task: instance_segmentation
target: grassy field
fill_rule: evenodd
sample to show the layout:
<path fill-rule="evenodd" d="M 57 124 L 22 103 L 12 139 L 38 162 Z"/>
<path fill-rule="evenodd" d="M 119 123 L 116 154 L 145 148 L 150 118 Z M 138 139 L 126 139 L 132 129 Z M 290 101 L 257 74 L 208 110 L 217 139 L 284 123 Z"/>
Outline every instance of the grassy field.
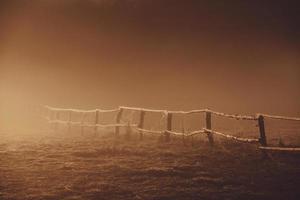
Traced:
<path fill-rule="evenodd" d="M 208 145 L 207 141 L 194 139 L 183 144 L 180 138 L 174 139 L 169 143 L 160 142 L 158 138 L 147 138 L 142 142 L 133 137 L 130 141 L 123 138 L 117 139 L 103 135 L 95 137 L 91 135 L 79 136 L 69 136 L 58 134 L 54 135 L 46 134 L 31 134 L 14 136 L 2 133 L 0 137 L 0 200 L 8 199 L 25 200 L 29 199 L 54 200 L 62 199 L 71 200 L 105 199 L 109 200 L 118 199 L 138 200 L 213 199 L 300 199 L 300 155 L 294 154 L 270 154 L 268 159 L 264 158 L 263 154 L 258 150 L 256 145 L 250 144 L 242 144 L 231 141 L 225 141 L 219 140 L 213 148 Z"/>

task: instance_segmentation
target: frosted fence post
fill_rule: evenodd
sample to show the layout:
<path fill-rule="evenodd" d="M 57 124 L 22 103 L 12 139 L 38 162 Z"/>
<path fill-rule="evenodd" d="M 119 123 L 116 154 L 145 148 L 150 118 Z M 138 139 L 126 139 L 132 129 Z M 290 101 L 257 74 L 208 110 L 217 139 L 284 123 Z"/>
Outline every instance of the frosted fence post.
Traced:
<path fill-rule="evenodd" d="M 145 111 L 141 111 L 140 114 L 140 120 L 138 126 L 138 128 L 143 129 L 144 125 Z M 140 130 L 139 132 L 140 138 L 140 140 L 143 140 L 143 131 Z"/>
<path fill-rule="evenodd" d="M 207 111 L 206 112 L 206 129 L 211 130 L 211 112 Z M 207 135 L 210 145 L 213 146 L 214 142 L 213 134 L 211 133 L 207 133 Z"/>
<path fill-rule="evenodd" d="M 72 132 L 71 131 L 71 119 L 72 111 L 69 111 L 68 114 L 68 133 Z"/>
<path fill-rule="evenodd" d="M 98 129 L 97 125 L 99 120 L 99 112 L 98 108 L 95 112 L 95 121 L 94 134 L 95 136 L 97 133 Z"/>
<path fill-rule="evenodd" d="M 55 113 L 53 111 L 49 110 L 49 120 L 50 118 L 49 122 L 52 120 L 54 120 L 54 117 Z M 55 125 L 53 123 L 49 123 L 49 126 L 50 130 L 53 130 Z"/>
<path fill-rule="evenodd" d="M 49 119 L 49 109 L 48 109 L 44 107 L 42 107 L 42 116 L 48 117 Z"/>
<path fill-rule="evenodd" d="M 185 128 L 186 114 L 183 114 L 183 116 L 181 120 L 181 124 L 182 132 L 183 133 L 182 136 L 183 144 L 185 145 L 186 144 L 185 139 L 185 135 L 186 131 Z"/>
<path fill-rule="evenodd" d="M 116 125 L 117 123 L 115 130 L 115 136 L 118 137 L 120 132 L 120 127 L 118 125 L 120 124 L 123 112 L 123 109 L 121 108 L 120 107 L 116 117 Z"/>
<path fill-rule="evenodd" d="M 55 116 L 55 115 L 54 111 L 50 110 L 49 111 L 49 115 L 48 113 L 49 121 L 50 122 L 52 120 L 54 120 Z M 49 123 L 49 126 L 50 131 L 54 130 L 55 126 L 55 123 Z"/>
<path fill-rule="evenodd" d="M 131 124 L 129 120 L 127 123 L 126 129 L 126 133 L 125 138 L 129 140 L 131 137 L 131 131 L 132 133 Z"/>
<path fill-rule="evenodd" d="M 81 122 L 81 135 L 85 134 L 84 133 L 84 121 L 86 114 L 87 113 L 82 113 Z"/>
<path fill-rule="evenodd" d="M 55 114 L 54 120 L 59 120 L 59 111 L 56 111 Z M 59 131 L 58 130 L 58 126 L 59 124 L 57 121 L 55 124 L 55 132 Z"/>
<path fill-rule="evenodd" d="M 264 119 L 263 115 L 259 115 L 258 118 L 258 122 L 260 134 L 260 138 L 259 140 L 261 145 L 263 146 L 267 146 L 267 143 L 265 131 Z"/>
<path fill-rule="evenodd" d="M 172 129 L 172 113 L 169 113 L 168 111 L 167 116 L 167 131 L 171 131 Z M 169 132 L 165 132 L 165 141 L 168 142 L 170 141 L 170 133 Z"/>

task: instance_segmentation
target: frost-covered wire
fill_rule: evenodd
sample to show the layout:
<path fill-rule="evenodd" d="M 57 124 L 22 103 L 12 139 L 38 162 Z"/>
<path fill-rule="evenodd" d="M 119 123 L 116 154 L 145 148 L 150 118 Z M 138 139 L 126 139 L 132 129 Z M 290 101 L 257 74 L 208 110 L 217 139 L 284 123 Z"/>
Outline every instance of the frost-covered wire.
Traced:
<path fill-rule="evenodd" d="M 184 135 L 188 137 L 189 136 L 193 136 L 198 134 L 202 134 L 206 132 L 203 130 L 196 130 L 198 131 L 193 131 L 189 133 L 185 134 Z"/>
<path fill-rule="evenodd" d="M 149 109 L 144 108 L 132 107 L 121 106 L 118 108 L 128 110 L 138 111 L 153 112 L 162 113 L 167 114 L 168 112 L 167 110 L 163 110 Z"/>
<path fill-rule="evenodd" d="M 207 112 L 207 109 L 201 109 L 199 110 L 182 111 L 168 111 L 168 113 L 175 114 L 189 114 L 202 113 Z"/>
<path fill-rule="evenodd" d="M 65 110 L 65 112 L 69 111 L 79 113 L 92 113 L 97 111 L 102 113 L 107 112 L 115 112 L 119 110 L 120 109 L 115 109 L 105 110 L 99 109 L 85 110 L 77 109 L 61 108 L 57 108 L 46 105 L 45 106 L 46 108 L 52 111 L 60 111 L 64 112 Z"/>
<path fill-rule="evenodd" d="M 163 132 L 171 134 L 175 135 L 184 136 L 185 136 L 189 137 L 187 136 L 192 136 L 198 134 L 202 134 L 206 132 L 203 130 L 191 131 L 193 132 L 187 133 L 180 132 L 170 131 L 167 130 Z"/>
<path fill-rule="evenodd" d="M 163 134 L 165 132 L 163 131 L 159 131 L 144 129 L 140 128 L 136 128 L 136 130 L 146 133 L 160 134 Z"/>
<path fill-rule="evenodd" d="M 164 132 L 167 133 L 175 135 L 182 135 L 180 136 L 184 135 L 184 133 L 178 132 L 167 130 Z"/>
<path fill-rule="evenodd" d="M 242 115 L 228 114 L 220 112 L 209 110 L 206 111 L 209 112 L 210 112 L 215 115 L 220 116 L 231 118 L 239 120 L 257 120 L 257 117 L 253 116 Z"/>
<path fill-rule="evenodd" d="M 258 148 L 265 150 L 282 151 L 300 151 L 300 147 L 265 147 L 261 146 Z"/>
<path fill-rule="evenodd" d="M 273 119 L 285 120 L 294 121 L 300 121 L 300 118 L 294 117 L 277 116 L 277 115 L 262 114 L 257 114 L 257 118 L 259 116 L 261 116 Z"/>
<path fill-rule="evenodd" d="M 242 142 L 254 143 L 259 142 L 259 139 L 246 138 L 242 138 L 230 135 L 215 131 L 209 129 L 203 128 L 203 129 L 205 132 L 214 134 L 218 135 L 231 139 Z"/>
<path fill-rule="evenodd" d="M 52 120 L 48 118 L 44 118 L 49 122 L 47 123 L 52 123 L 67 124 L 76 125 L 84 127 L 96 127 L 103 128 L 120 127 L 126 127 L 129 125 L 125 123 L 119 124 L 121 123 L 109 124 L 95 124 L 83 122 L 66 121 L 62 120 Z M 130 124 L 131 127 L 137 127 L 137 124 Z"/>
<path fill-rule="evenodd" d="M 101 128 L 105 128 L 120 127 L 129 127 L 127 126 L 133 127 L 137 127 L 137 124 L 131 124 L 129 125 L 125 123 L 126 124 L 122 123 L 123 124 L 119 123 L 115 123 L 117 124 L 91 124 L 85 125 L 83 126 L 87 126 L 96 127 L 94 126 Z"/>
<path fill-rule="evenodd" d="M 79 125 L 83 123 L 81 122 L 77 122 L 67 121 L 55 119 L 51 119 L 47 118 L 45 119 L 49 122 L 47 123 L 53 123 L 66 124 Z"/>

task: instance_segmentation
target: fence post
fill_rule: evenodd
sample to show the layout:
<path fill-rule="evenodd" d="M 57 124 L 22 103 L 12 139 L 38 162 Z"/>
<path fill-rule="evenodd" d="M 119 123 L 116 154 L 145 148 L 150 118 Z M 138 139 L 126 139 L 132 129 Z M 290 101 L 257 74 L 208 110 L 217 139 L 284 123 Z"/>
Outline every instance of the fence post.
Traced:
<path fill-rule="evenodd" d="M 172 113 L 169 113 L 168 111 L 167 116 L 167 131 L 171 131 L 172 129 Z M 166 132 L 165 133 L 165 141 L 168 142 L 170 141 L 170 133 Z"/>
<path fill-rule="evenodd" d="M 186 120 L 186 115 L 184 114 L 181 120 L 181 124 L 182 132 L 183 133 L 182 136 L 183 144 L 185 145 L 186 144 L 185 137 L 186 130 L 185 129 L 185 120 L 186 122 L 185 118 Z"/>
<path fill-rule="evenodd" d="M 85 113 L 83 113 L 81 121 L 81 135 L 85 134 L 84 133 L 84 123 Z"/>
<path fill-rule="evenodd" d="M 144 127 L 144 121 L 145 115 L 145 111 L 142 110 L 140 113 L 140 120 L 138 126 L 138 128 L 143 129 Z M 139 132 L 140 138 L 140 140 L 143 140 L 143 131 L 140 130 Z"/>
<path fill-rule="evenodd" d="M 123 112 L 123 109 L 121 108 L 120 107 L 116 117 L 116 123 L 117 125 L 120 124 Z M 120 127 L 118 126 L 116 126 L 115 131 L 115 137 L 118 137 L 120 132 Z"/>
<path fill-rule="evenodd" d="M 52 132 L 54 130 L 55 132 L 55 128 L 56 124 L 55 123 L 51 123 L 51 120 L 55 120 L 55 114 L 57 113 L 53 112 L 55 111 L 49 110 L 49 123 L 50 121 L 49 126 L 49 128 Z"/>
<path fill-rule="evenodd" d="M 126 129 L 126 133 L 125 138 L 129 140 L 131 139 L 131 134 L 132 130 L 131 125 L 129 120 L 127 123 Z"/>
<path fill-rule="evenodd" d="M 71 131 L 71 119 L 72 111 L 69 111 L 68 114 L 68 133 L 72 132 Z"/>
<path fill-rule="evenodd" d="M 94 134 L 95 136 L 97 133 L 98 129 L 97 125 L 99 120 L 99 111 L 100 110 L 96 109 L 95 114 L 95 121 Z"/>
<path fill-rule="evenodd" d="M 211 113 L 210 111 L 206 111 L 206 129 L 211 130 Z M 213 134 L 211 133 L 207 133 L 207 135 L 210 145 L 213 146 L 214 142 Z"/>
<path fill-rule="evenodd" d="M 259 115 L 258 118 L 258 122 L 260 134 L 260 138 L 259 140 L 261 145 L 263 146 L 267 146 L 266 134 L 265 133 L 264 119 L 263 115 Z"/>
<path fill-rule="evenodd" d="M 60 116 L 59 115 L 59 111 L 56 111 L 55 114 L 55 118 L 54 116 L 55 120 L 59 120 Z M 58 126 L 59 124 L 57 121 L 55 124 L 55 132 L 59 131 L 58 130 Z"/>

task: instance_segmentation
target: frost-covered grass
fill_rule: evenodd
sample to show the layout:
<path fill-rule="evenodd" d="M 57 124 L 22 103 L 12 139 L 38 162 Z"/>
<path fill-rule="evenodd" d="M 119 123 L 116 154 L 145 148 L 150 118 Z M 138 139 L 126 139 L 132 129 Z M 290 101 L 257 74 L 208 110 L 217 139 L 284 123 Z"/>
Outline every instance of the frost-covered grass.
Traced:
<path fill-rule="evenodd" d="M 144 141 L 137 141 L 138 137 L 132 136 L 130 140 L 123 137 L 117 140 L 109 136 L 95 136 L 87 134 L 83 136 L 68 136 L 61 134 L 51 135 L 50 134 L 13 136 L 1 134 L 0 139 L 0 199 L 18 199 L 22 200 L 31 199 L 83 199 L 126 199 L 130 200 L 139 199 L 152 200 L 173 199 L 299 199 L 300 193 L 298 189 L 300 183 L 300 155 L 280 154 L 271 154 L 269 159 L 265 159 L 262 153 L 258 150 L 256 145 L 250 144 L 242 144 L 231 141 L 218 141 L 215 147 L 211 148 L 205 138 L 201 140 L 187 140 L 184 145 L 180 137 L 174 139 L 169 143 L 162 142 L 156 137 L 150 138 L 146 137 Z"/>

